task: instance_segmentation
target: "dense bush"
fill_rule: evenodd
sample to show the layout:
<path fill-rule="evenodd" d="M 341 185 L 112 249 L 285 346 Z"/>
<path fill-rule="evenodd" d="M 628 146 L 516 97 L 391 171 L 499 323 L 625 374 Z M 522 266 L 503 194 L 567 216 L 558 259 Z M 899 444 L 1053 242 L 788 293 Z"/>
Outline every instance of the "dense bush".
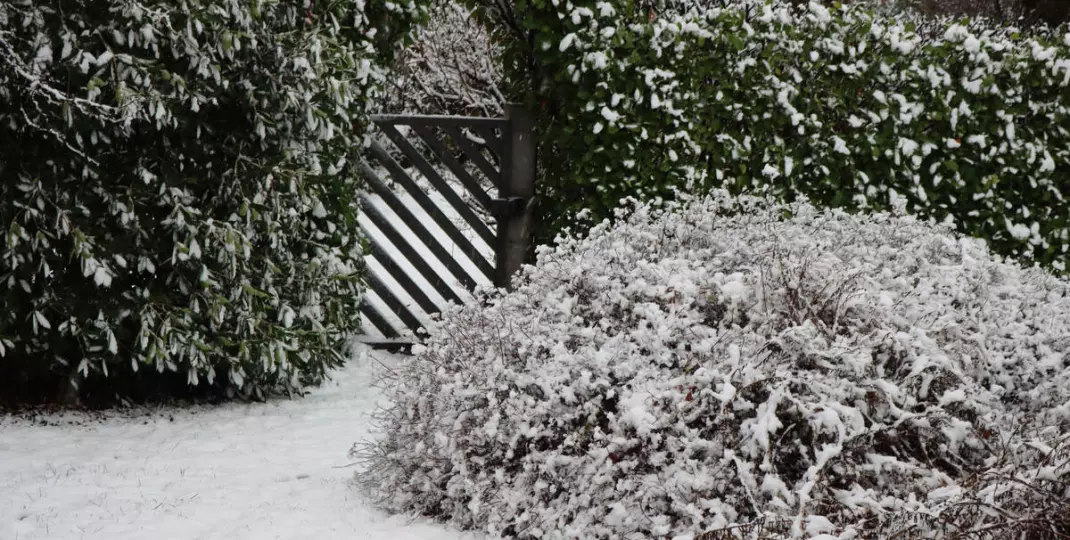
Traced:
<path fill-rule="evenodd" d="M 397 43 L 426 10 L 414 2 L 136 1 L 14 1 L 0 3 L 0 314 L 0 398 L 29 399 L 124 394 L 148 395 L 169 384 L 179 388 L 213 385 L 256 395 L 269 390 L 290 391 L 321 379 L 326 368 L 340 363 L 340 338 L 356 324 L 360 290 L 362 241 L 354 223 L 356 182 L 347 165 L 361 146 L 365 108 Z"/>
<path fill-rule="evenodd" d="M 542 114 L 544 241 L 565 226 L 577 210 L 590 206 L 596 218 L 609 217 L 621 196 L 656 197 L 683 185 L 682 172 L 691 166 L 709 172 L 712 184 L 736 190 L 766 190 L 783 199 L 805 194 L 816 203 L 851 209 L 889 209 L 901 203 L 921 215 L 952 219 L 960 231 L 989 240 L 995 251 L 1064 270 L 1070 239 L 1070 206 L 1065 202 L 1070 172 L 1070 35 L 1065 28 L 1024 33 L 979 22 L 930 21 L 921 35 L 912 24 L 877 16 L 858 6 L 832 8 L 732 0 L 702 11 L 691 9 L 697 2 L 676 2 L 659 12 L 628 1 L 518 0 L 508 11 L 484 6 L 483 14 L 504 30 L 506 74 L 513 91 L 527 94 Z"/>
<path fill-rule="evenodd" d="M 956 237 L 949 228 L 881 214 L 868 217 L 717 194 L 669 212 L 637 206 L 614 227 L 599 224 L 585 240 L 567 239 L 555 248 L 542 248 L 537 263 L 516 279 L 516 291 L 490 296 L 484 306 L 455 307 L 431 328 L 426 346 L 386 380 L 392 407 L 383 412 L 384 439 L 356 449 L 370 465 L 359 477 L 388 509 L 435 516 L 460 526 L 523 538 L 670 538 L 762 519 L 774 538 L 1064 538 L 1070 525 L 1070 284 L 1037 270 L 999 261 L 978 240 Z"/>
<path fill-rule="evenodd" d="M 1070 21 L 1070 5 L 1062 0 L 890 0 L 884 0 L 884 3 L 898 3 L 909 9 L 912 9 L 924 14 L 945 14 L 975 17 L 979 16 L 1001 20 L 1021 21 L 1026 24 L 1034 24 L 1038 23 L 1056 25 Z"/>

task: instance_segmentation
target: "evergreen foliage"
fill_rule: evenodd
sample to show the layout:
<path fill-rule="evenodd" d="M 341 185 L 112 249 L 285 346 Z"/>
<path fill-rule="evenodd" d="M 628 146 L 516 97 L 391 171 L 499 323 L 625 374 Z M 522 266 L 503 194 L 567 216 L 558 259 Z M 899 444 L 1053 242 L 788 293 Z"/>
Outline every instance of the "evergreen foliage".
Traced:
<path fill-rule="evenodd" d="M 520 0 L 510 2 L 476 0 L 482 15 L 503 40 L 506 84 L 540 111 L 543 242 L 572 223 L 577 210 L 590 207 L 596 222 L 611 215 L 621 197 L 636 196 L 647 201 L 685 187 L 701 192 L 716 187 L 771 194 L 786 201 L 803 194 L 817 204 L 856 210 L 881 210 L 903 206 L 921 216 L 953 221 L 959 231 L 988 240 L 996 252 L 1064 271 L 1070 242 L 1070 208 L 1065 199 L 1070 189 L 1070 34 L 1066 27 L 1020 30 L 983 21 L 924 20 L 920 28 L 914 20 L 898 20 L 893 10 L 879 16 L 863 5 L 829 6 L 743 0 L 642 2 L 611 0 Z M 708 172 L 708 183 L 688 187 L 684 179 L 689 167 Z"/>
<path fill-rule="evenodd" d="M 421 3 L 372 1 L 182 0 L 11 0 L 0 5 L 0 312 L 0 397 L 21 400 L 154 395 L 209 387 L 258 396 L 270 391 L 292 391 L 321 380 L 327 368 L 340 364 L 342 339 L 359 321 L 363 244 L 355 222 L 357 180 L 350 167 L 364 140 L 364 115 L 397 45 L 427 13 Z"/>

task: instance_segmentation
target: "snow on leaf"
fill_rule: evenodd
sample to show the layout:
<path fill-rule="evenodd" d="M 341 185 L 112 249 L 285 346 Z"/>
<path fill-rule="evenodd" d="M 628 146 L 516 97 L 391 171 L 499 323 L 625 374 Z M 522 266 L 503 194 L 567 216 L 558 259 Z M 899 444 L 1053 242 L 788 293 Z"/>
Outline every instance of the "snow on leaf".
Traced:
<path fill-rule="evenodd" d="M 51 325 L 47 318 L 44 315 L 44 314 L 36 310 L 33 315 L 36 322 L 39 326 L 45 329 L 51 329 Z"/>

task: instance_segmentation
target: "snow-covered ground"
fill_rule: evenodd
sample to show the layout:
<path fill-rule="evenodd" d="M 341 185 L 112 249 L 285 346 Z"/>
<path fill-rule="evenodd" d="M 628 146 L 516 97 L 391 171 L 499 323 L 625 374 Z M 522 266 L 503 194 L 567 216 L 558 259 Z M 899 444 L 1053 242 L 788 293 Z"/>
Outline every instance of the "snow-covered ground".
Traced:
<path fill-rule="evenodd" d="M 0 417 L 0 540 L 66 539 L 139 540 L 147 539 L 316 539 L 449 540 L 473 537 L 422 521 L 386 515 L 374 509 L 351 482 L 354 470 L 346 456 L 352 442 L 370 435 L 369 415 L 380 396 L 371 386 L 375 358 L 391 363 L 399 360 L 377 352 L 371 358 L 359 358 L 334 376 L 334 380 L 301 399 L 185 409 L 163 409 L 150 414 L 107 414 L 102 418 L 69 414 L 46 416 L 47 426 L 20 418 Z"/>
<path fill-rule="evenodd" d="M 67 413 L 29 419 L 0 417 L 0 540 L 65 539 L 304 539 L 449 540 L 472 537 L 423 521 L 386 515 L 374 509 L 351 482 L 355 470 L 346 455 L 352 443 L 370 436 L 369 414 L 380 396 L 371 386 L 373 359 L 362 358 L 334 376 L 334 380 L 304 398 L 259 404 L 240 404 L 128 414 L 111 413 L 100 417 Z M 400 218 L 376 195 L 368 198 L 461 299 L 472 295 L 454 278 Z M 490 283 L 409 194 L 398 191 L 398 198 L 481 286 Z M 443 299 L 364 215 L 359 223 L 436 303 Z M 428 188 L 428 196 L 487 260 L 493 261 L 493 250 L 469 228 L 439 192 Z M 422 321 L 428 317 L 370 255 L 367 262 Z M 403 326 L 373 291 L 367 298 L 396 328 Z M 374 359 L 396 363 L 397 358 L 373 352 Z M 427 182 L 415 171 L 409 171 L 422 187 Z M 375 329 L 366 319 L 363 327 L 374 337 Z M 460 195 L 464 190 L 456 180 L 451 183 Z"/>

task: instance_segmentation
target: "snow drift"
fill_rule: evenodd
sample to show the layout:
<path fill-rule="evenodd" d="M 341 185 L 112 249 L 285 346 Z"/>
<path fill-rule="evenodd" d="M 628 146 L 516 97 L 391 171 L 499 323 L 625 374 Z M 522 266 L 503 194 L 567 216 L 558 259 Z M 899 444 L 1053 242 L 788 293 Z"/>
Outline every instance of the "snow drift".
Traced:
<path fill-rule="evenodd" d="M 359 478 L 390 510 L 436 516 L 462 527 L 522 538 L 662 538 L 693 535 L 746 523 L 765 523 L 766 537 L 881 538 L 913 528 L 908 537 L 975 538 L 1028 527 L 1039 536 L 1070 532 L 1070 284 L 1041 271 L 1004 262 L 990 254 L 982 242 L 955 236 L 950 228 L 886 214 L 863 216 L 817 210 L 807 203 L 780 204 L 719 193 L 675 206 L 629 205 L 615 225 L 602 224 L 583 239 L 568 238 L 540 251 L 537 264 L 524 270 L 513 293 L 493 293 L 482 303 L 456 308 L 433 325 L 413 361 L 386 380 L 394 405 L 381 415 L 385 436 L 356 450 L 370 462 Z"/>

